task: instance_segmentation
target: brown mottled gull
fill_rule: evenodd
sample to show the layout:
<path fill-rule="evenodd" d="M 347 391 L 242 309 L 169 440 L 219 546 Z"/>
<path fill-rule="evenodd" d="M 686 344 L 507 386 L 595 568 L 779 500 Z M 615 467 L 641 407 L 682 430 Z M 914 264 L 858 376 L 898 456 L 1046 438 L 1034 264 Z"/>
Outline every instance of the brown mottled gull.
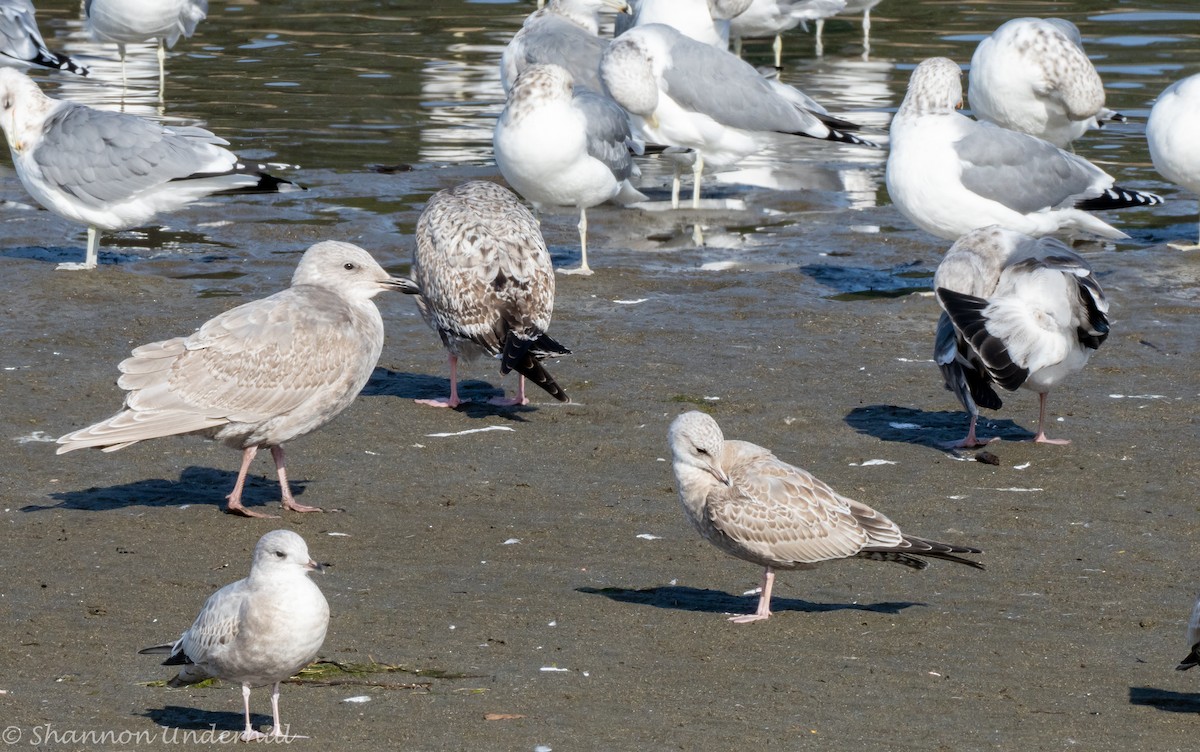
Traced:
<path fill-rule="evenodd" d="M 296 738 L 280 722 L 279 703 L 280 683 L 313 662 L 323 644 L 329 620 L 329 605 L 318 587 L 307 576 L 310 571 L 324 571 L 324 566 L 311 559 L 304 539 L 292 531 L 279 529 L 263 535 L 255 547 L 249 577 L 223 587 L 208 598 L 192 626 L 176 642 L 144 649 L 141 654 L 170 653 L 163 665 L 182 666 L 178 675 L 167 683 L 175 688 L 213 678 L 241 683 L 246 724 L 240 740 L 249 741 L 271 737 Z M 252 727 L 249 705 L 251 688 L 272 684 L 273 729 L 268 735 Z"/>
<path fill-rule="evenodd" d="M 1066 445 L 1070 440 L 1051 440 L 1045 436 L 1045 412 L 1047 392 L 1080 370 L 1109 335 L 1108 302 L 1087 261 L 1055 238 L 1038 239 L 993 225 L 964 235 L 947 252 L 935 273 L 934 288 L 943 310 L 938 323 L 934 355 L 947 386 L 971 415 L 968 436 L 950 446 L 969 447 L 987 444 L 974 436 L 979 406 L 998 410 L 1003 404 L 991 385 L 999 385 L 1010 392 L 1023 387 L 1039 394 L 1039 420 L 1034 442 Z"/>
<path fill-rule="evenodd" d="M 684 512 L 703 537 L 726 553 L 766 568 L 757 612 L 729 619 L 738 624 L 769 618 L 774 569 L 811 569 L 821 562 L 854 557 L 899 563 L 920 570 L 928 565 L 921 557 L 939 558 L 982 569 L 979 563 L 954 555 L 962 553 L 981 553 L 980 549 L 937 542 L 903 534 L 895 523 L 870 507 L 841 495 L 804 470 L 781 461 L 767 449 L 747 442 L 726 440 L 715 420 L 706 414 L 694 411 L 676 417 L 669 430 L 675 476 Z"/>
<path fill-rule="evenodd" d="M 294 502 L 286 477 L 283 444 L 320 427 L 348 407 L 366 383 L 381 354 L 384 332 L 380 313 L 370 298 L 386 289 L 415 294 L 418 287 L 409 279 L 391 277 L 365 250 L 347 243 L 327 241 L 312 245 L 302 256 L 288 289 L 222 313 L 191 335 L 140 346 L 120 366 L 119 386 L 128 391 L 123 410 L 107 420 L 59 438 L 58 454 L 90 446 L 114 451 L 146 439 L 189 433 L 203 434 L 244 452 L 236 485 L 228 497 L 228 511 L 252 517 L 270 516 L 246 509 L 240 501 L 246 474 L 259 447 L 270 447 L 277 468 L 284 509 L 301 512 L 321 510 Z"/>
<path fill-rule="evenodd" d="M 436 193 L 428 202 L 418 221 L 412 273 L 421 292 L 416 299 L 423 318 L 439 335 L 449 354 L 450 398 L 417 401 L 439 407 L 456 407 L 463 402 L 457 392 L 457 359 L 473 359 L 483 354 L 499 358 L 502 375 L 514 370 L 521 375 L 516 399 L 492 401 L 499 405 L 527 404 L 524 380 L 526 376 L 558 400 L 569 401 L 567 396 L 539 361 L 545 357 L 571 354 L 568 350 L 547 335 L 553 309 L 555 285 L 552 264 L 536 219 L 512 192 L 491 182 L 473 181 Z"/>

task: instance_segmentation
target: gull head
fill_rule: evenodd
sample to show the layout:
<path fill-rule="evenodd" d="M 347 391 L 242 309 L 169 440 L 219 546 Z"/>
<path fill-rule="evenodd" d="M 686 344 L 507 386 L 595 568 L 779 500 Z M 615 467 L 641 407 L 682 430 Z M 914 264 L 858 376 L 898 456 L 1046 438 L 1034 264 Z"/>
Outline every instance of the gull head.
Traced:
<path fill-rule="evenodd" d="M 368 300 L 383 290 L 395 290 L 409 294 L 418 294 L 420 290 L 418 285 L 410 279 L 390 276 L 364 249 L 352 244 L 336 241 L 322 241 L 310 247 L 303 255 L 292 278 L 291 286 L 308 285 L 329 289 L 352 301 Z"/>
<path fill-rule="evenodd" d="M 600 65 L 600 76 L 609 96 L 631 113 L 647 120 L 651 126 L 657 128 L 656 110 L 659 96 L 658 72 L 655 68 L 660 66 L 657 45 L 658 38 L 654 34 L 654 24 L 631 29 L 613 41 L 604 52 Z"/>
<path fill-rule="evenodd" d="M 708 0 L 708 6 L 710 14 L 713 19 L 722 20 L 726 20 L 734 18 L 744 12 L 753 4 L 753 0 Z"/>
<path fill-rule="evenodd" d="M 302 537 L 291 530 L 279 529 L 270 532 L 262 536 L 255 547 L 251 569 L 251 578 L 255 577 L 285 573 L 304 575 L 311 571 L 324 572 L 324 566 L 311 558 L 306 543 Z"/>
<path fill-rule="evenodd" d="M 569 71 L 557 64 L 536 64 L 530 66 L 520 73 L 510 90 L 506 110 L 512 120 L 519 121 L 539 104 L 548 101 L 570 102 L 573 92 L 573 80 Z"/>
<path fill-rule="evenodd" d="M 567 18 L 584 27 L 593 34 L 597 34 L 599 25 L 599 12 L 603 9 L 608 9 L 620 12 L 629 12 L 629 7 L 625 0 L 550 0 L 545 7 L 547 11 Z"/>
<path fill-rule="evenodd" d="M 35 143 L 36 136 L 47 114 L 57 102 L 43 94 L 35 82 L 27 75 L 13 68 L 0 67 L 0 125 L 12 150 L 19 153 Z"/>
<path fill-rule="evenodd" d="M 950 113 L 961 106 L 963 97 L 961 78 L 961 71 L 958 65 L 948 58 L 937 57 L 927 59 L 920 63 L 911 75 L 906 95 L 896 117 L 911 115 L 944 114 Z"/>
<path fill-rule="evenodd" d="M 693 476 L 697 472 L 710 474 L 719 482 L 727 487 L 732 485 L 730 478 L 720 466 L 724 443 L 722 431 L 716 421 L 708 415 L 697 411 L 691 411 L 678 416 L 672 423 L 668 432 L 676 475 L 682 486 L 685 475 Z"/>

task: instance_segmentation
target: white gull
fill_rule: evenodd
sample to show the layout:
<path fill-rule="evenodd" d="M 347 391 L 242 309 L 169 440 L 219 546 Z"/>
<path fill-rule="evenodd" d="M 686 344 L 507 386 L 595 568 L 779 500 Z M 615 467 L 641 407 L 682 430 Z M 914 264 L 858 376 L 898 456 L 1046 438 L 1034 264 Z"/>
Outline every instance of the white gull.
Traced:
<path fill-rule="evenodd" d="M 123 87 L 125 84 L 125 66 L 126 44 L 156 41 L 159 69 L 160 99 L 164 93 L 166 48 L 173 47 L 180 36 L 191 37 L 198 23 L 207 16 L 208 0 L 85 0 L 84 11 L 86 27 L 96 41 L 116 43 L 121 63 Z"/>
<path fill-rule="evenodd" d="M 50 50 L 47 46 L 36 24 L 34 7 L 29 0 L 0 0 L 0 66 L 24 67 L 37 66 L 52 69 L 64 70 L 86 76 L 89 72 L 86 67 L 67 56 Z"/>
<path fill-rule="evenodd" d="M 1200 195 L 1200 73 L 1175 82 L 1160 94 L 1151 111 L 1146 127 L 1146 136 L 1152 161 L 1156 169 L 1163 177 Z M 1200 240 L 1195 244 L 1174 241 L 1170 245 L 1180 250 L 1200 250 Z"/>

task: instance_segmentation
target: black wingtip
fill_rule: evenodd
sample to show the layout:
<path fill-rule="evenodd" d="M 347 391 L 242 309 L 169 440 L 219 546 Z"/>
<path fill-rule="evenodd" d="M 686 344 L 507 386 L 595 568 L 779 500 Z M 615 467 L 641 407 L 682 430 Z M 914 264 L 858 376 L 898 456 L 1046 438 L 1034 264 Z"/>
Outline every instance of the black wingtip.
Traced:
<path fill-rule="evenodd" d="M 1138 192 L 1118 186 L 1114 186 L 1098 196 L 1076 202 L 1076 208 L 1089 211 L 1111 209 L 1151 206 L 1163 204 L 1165 199 L 1155 194 Z"/>
<path fill-rule="evenodd" d="M 501 373 L 506 374 L 514 370 L 548 393 L 555 399 L 561 402 L 569 402 L 569 397 L 539 361 L 539 357 L 570 354 L 569 350 L 544 334 L 534 341 L 519 338 L 511 331 L 506 338 L 501 357 Z"/>

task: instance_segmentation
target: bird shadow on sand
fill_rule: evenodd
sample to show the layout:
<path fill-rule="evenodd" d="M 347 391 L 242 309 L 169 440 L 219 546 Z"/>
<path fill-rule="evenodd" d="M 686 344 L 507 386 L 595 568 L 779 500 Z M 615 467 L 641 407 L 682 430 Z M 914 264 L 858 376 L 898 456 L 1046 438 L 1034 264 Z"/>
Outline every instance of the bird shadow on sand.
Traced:
<path fill-rule="evenodd" d="M 450 383 L 448 378 L 422 374 L 392 371 L 378 366 L 360 395 L 366 397 L 389 396 L 412 400 L 446 398 L 450 392 Z M 520 406 L 491 405 L 487 400 L 505 396 L 504 389 L 480 380 L 463 380 L 458 383 L 459 397 L 466 401 L 454 410 L 471 418 L 501 416 L 517 422 L 525 421 L 521 414 L 538 410 L 536 403 L 538 393 L 545 396 L 537 386 L 527 383 L 527 395 L 531 400 L 531 404 Z"/>
<path fill-rule="evenodd" d="M 713 613 L 726 613 L 733 614 L 754 612 L 758 603 L 758 596 L 738 597 L 721 591 L 678 586 L 664 586 L 640 589 L 633 589 L 613 587 L 600 588 L 586 587 L 576 588 L 576 592 L 604 596 L 618 602 L 652 606 L 658 608 Z M 773 612 L 792 611 L 808 613 L 820 613 L 847 610 L 865 611 L 877 613 L 896 614 L 910 607 L 927 605 L 915 602 L 887 602 L 872 604 L 834 603 L 818 603 L 775 596 L 770 603 Z"/>
<path fill-rule="evenodd" d="M 1148 706 L 1167 712 L 1200 714 L 1200 694 L 1189 692 L 1178 692 L 1151 687 L 1130 687 L 1129 696 L 1129 704 Z"/>
<path fill-rule="evenodd" d="M 965 438 L 969 424 L 969 415 L 962 411 L 928 411 L 889 405 L 869 405 L 852 409 L 845 418 L 845 422 L 857 432 L 875 437 L 881 440 L 916 444 L 944 451 L 947 443 Z M 981 415 L 977 425 L 977 435 L 983 439 L 995 437 L 1010 441 L 1026 441 L 1032 439 L 1034 434 L 1010 420 L 988 420 Z"/>
<path fill-rule="evenodd" d="M 149 718 L 157 725 L 167 730 L 196 730 L 209 732 L 218 738 L 204 740 L 215 742 L 236 738 L 244 728 L 244 718 L 241 712 L 211 711 L 179 706 L 167 705 L 161 708 L 148 708 L 144 716 Z M 272 725 L 273 719 L 269 716 L 252 712 L 251 721 L 255 728 Z M 172 740 L 170 736 L 171 731 L 163 731 L 168 736 L 160 737 L 160 741 L 184 744 L 187 742 L 180 733 L 178 739 Z"/>
<path fill-rule="evenodd" d="M 59 503 L 43 505 L 32 504 L 21 508 L 21 512 L 37 512 L 55 509 L 67 509 L 102 512 L 138 506 L 151 507 L 178 507 L 183 505 L 212 506 L 223 509 L 226 499 L 236 480 L 237 472 L 194 466 L 183 469 L 178 480 L 150 479 L 125 484 L 54 493 L 49 497 Z M 272 514 L 280 514 L 280 490 L 276 478 L 250 475 L 246 480 L 242 501 L 247 508 Z M 294 496 L 299 498 L 304 492 L 307 481 L 288 478 Z"/>
<path fill-rule="evenodd" d="M 915 261 L 885 269 L 827 264 L 811 264 L 799 267 L 799 271 L 819 283 L 838 292 L 825 296 L 832 300 L 846 301 L 903 297 L 907 295 L 930 290 L 933 273 L 924 262 Z"/>

